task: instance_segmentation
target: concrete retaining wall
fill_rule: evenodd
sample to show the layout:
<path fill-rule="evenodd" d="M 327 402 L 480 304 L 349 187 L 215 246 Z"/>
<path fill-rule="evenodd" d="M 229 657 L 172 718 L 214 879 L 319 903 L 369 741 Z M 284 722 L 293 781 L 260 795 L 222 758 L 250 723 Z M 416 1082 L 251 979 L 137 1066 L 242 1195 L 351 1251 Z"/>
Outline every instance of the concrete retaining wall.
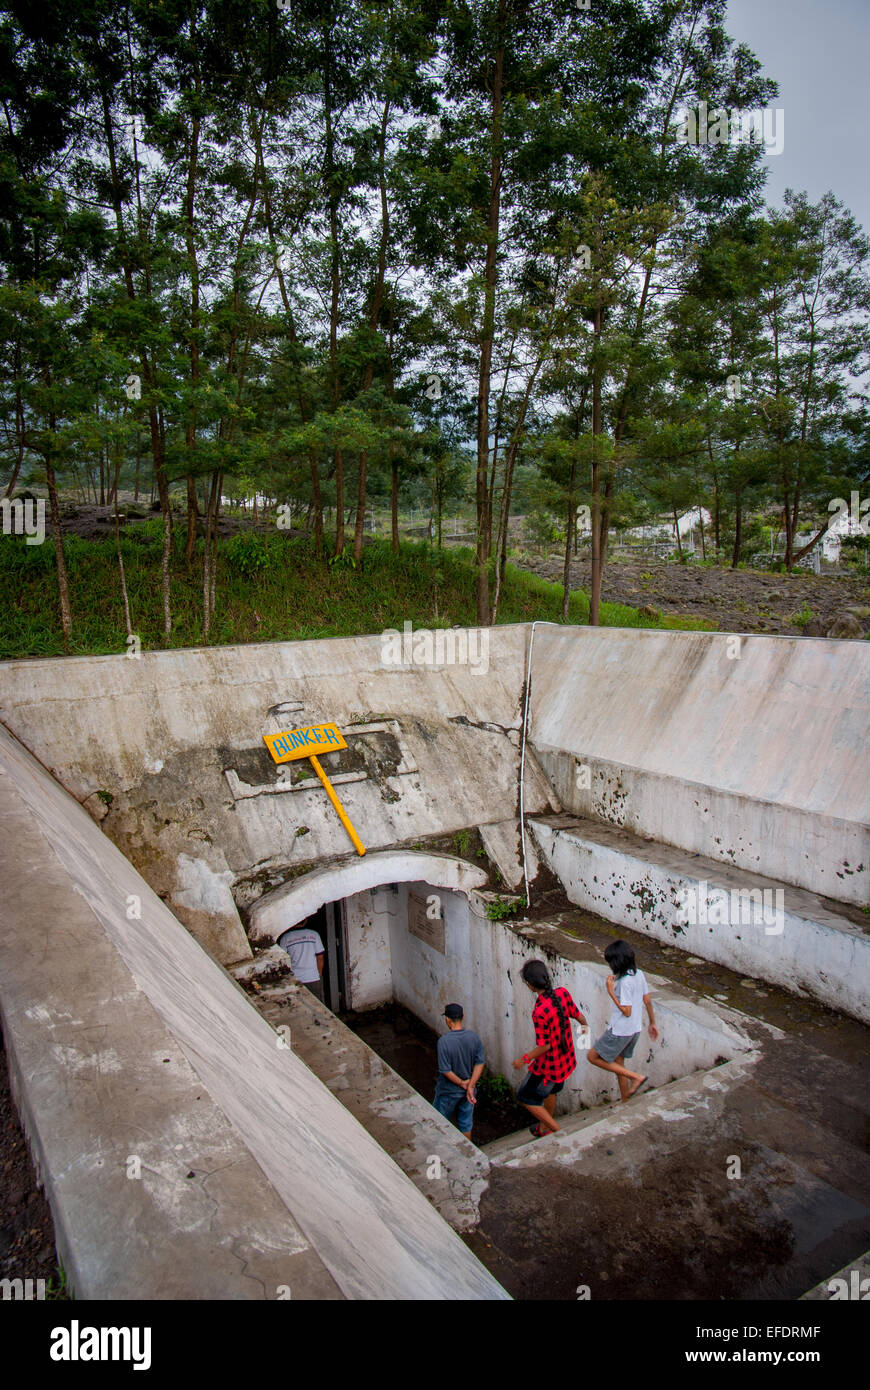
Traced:
<path fill-rule="evenodd" d="M 512 1060 L 535 1044 L 531 1013 L 535 998 L 519 978 L 523 963 L 542 956 L 542 944 L 523 938 L 518 927 L 486 918 L 486 902 L 472 892 L 471 899 L 422 883 L 398 885 L 398 895 L 378 891 L 360 914 L 353 902 L 348 905 L 348 955 L 352 976 L 367 951 L 367 936 L 355 926 L 360 921 L 381 935 L 389 931 L 390 953 L 380 957 L 378 970 L 369 958 L 365 983 L 372 1005 L 395 998 L 440 1034 L 444 1032 L 443 1009 L 448 1002 L 462 1003 L 468 1026 L 481 1034 L 489 1067 L 518 1085 L 524 1073 L 512 1070 Z M 644 1033 L 635 1056 L 656 1086 L 731 1058 L 751 1045 L 722 1013 L 687 1000 L 654 976 L 650 976 L 661 1037 L 654 1045 Z M 567 956 L 574 944 L 561 932 L 553 931 L 545 954 L 555 984 L 567 987 L 589 1022 L 592 1041 L 604 1031 L 611 1007 L 605 988 L 608 966 Z M 578 1044 L 579 1066 L 560 1097 L 559 1114 L 613 1098 L 613 1080 L 588 1065 Z M 407 898 L 410 891 L 425 899 L 437 891 L 444 907 L 445 953 L 412 934 L 407 927 Z"/>
<path fill-rule="evenodd" d="M 760 978 L 870 1023 L 870 931 L 831 911 L 816 895 L 658 845 L 649 845 L 626 833 L 587 821 L 572 824 L 566 815 L 548 822 L 532 821 L 531 829 L 545 862 L 561 880 L 571 901 L 616 923 L 646 934 L 753 977 Z M 747 889 L 767 896 L 751 901 L 745 896 Z"/>
<path fill-rule="evenodd" d="M 616 629 L 563 629 L 543 625 L 534 635 L 531 742 L 565 810 L 844 902 L 870 903 L 870 792 L 866 753 L 870 738 L 870 643 Z"/>
<path fill-rule="evenodd" d="M 124 656 L 6 662 L 0 665 L 0 719 L 102 824 L 105 831 L 215 958 L 229 964 L 251 955 L 236 905 L 247 907 L 306 863 L 324 862 L 351 849 L 347 836 L 307 760 L 279 772 L 265 748 L 262 734 L 328 720 L 341 726 L 350 747 L 322 758 L 346 810 L 369 851 L 516 815 L 526 628 L 501 627 L 488 634 L 488 664 L 398 669 L 384 664 L 380 636 L 145 653 L 137 660 Z M 558 809 L 535 765 L 527 766 L 526 803 L 532 810 Z"/>

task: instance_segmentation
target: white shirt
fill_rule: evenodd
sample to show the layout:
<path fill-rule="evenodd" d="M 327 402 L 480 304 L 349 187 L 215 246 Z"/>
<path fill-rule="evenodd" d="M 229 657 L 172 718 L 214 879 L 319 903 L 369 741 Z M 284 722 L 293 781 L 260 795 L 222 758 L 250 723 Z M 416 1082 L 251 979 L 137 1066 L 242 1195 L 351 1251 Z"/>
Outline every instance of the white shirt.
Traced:
<path fill-rule="evenodd" d="M 635 974 L 627 974 L 620 979 L 614 982 L 614 992 L 622 1005 L 631 1007 L 632 1011 L 630 1017 L 623 1014 L 615 1004 L 611 1004 L 610 1030 L 613 1035 L 618 1037 L 631 1036 L 640 1032 L 643 1025 L 643 996 L 649 992 L 648 985 L 642 972 L 638 969 Z"/>
<path fill-rule="evenodd" d="M 301 984 L 315 982 L 320 978 L 316 958 L 317 954 L 324 953 L 324 946 L 318 933 L 310 929 L 299 927 L 284 932 L 278 939 L 277 944 L 290 954 L 293 973 Z"/>

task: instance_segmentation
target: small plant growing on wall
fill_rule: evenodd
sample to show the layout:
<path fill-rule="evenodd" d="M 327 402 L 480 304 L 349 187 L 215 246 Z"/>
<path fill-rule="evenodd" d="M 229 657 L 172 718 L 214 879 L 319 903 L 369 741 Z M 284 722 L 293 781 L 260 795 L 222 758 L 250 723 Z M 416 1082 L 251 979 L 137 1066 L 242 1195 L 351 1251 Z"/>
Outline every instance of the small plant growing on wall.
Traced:
<path fill-rule="evenodd" d="M 471 839 L 469 830 L 463 830 L 456 833 L 453 838 L 454 846 L 457 853 L 462 856 L 467 856 L 470 847 Z"/>
<path fill-rule="evenodd" d="M 498 897 L 487 906 L 487 917 L 491 920 L 499 920 L 515 915 L 519 908 L 519 901 L 503 897 Z"/>
<path fill-rule="evenodd" d="M 478 1084 L 477 1089 L 478 1097 L 494 1104 L 505 1104 L 514 1100 L 513 1090 L 508 1080 L 502 1074 L 490 1074 L 484 1076 Z"/>

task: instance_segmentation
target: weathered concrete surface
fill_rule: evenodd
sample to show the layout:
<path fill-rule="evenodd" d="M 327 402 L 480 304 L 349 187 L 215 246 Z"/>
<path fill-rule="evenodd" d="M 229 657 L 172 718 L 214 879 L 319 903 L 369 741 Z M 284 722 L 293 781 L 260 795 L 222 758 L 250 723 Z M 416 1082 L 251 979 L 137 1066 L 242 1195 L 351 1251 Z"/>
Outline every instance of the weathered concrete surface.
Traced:
<path fill-rule="evenodd" d="M 817 895 L 660 844 L 649 843 L 625 831 L 564 815 L 531 821 L 531 831 L 549 868 L 559 877 L 571 902 L 614 921 L 745 973 L 780 985 L 798 994 L 807 996 L 870 1023 L 870 927 L 831 910 Z M 774 921 L 775 913 L 746 923 L 737 918 L 726 922 L 687 922 L 680 906 L 681 894 L 688 893 L 698 902 L 701 883 L 727 897 L 730 914 L 732 891 L 750 888 L 771 894 L 770 903 L 783 902 L 782 921 Z"/>
<path fill-rule="evenodd" d="M 0 719 L 102 823 L 103 829 L 217 959 L 229 964 L 251 955 L 235 904 L 248 908 L 262 892 L 286 880 L 300 865 L 330 860 L 350 848 L 346 833 L 307 761 L 276 769 L 261 735 L 327 719 L 341 726 L 350 747 L 322 760 L 368 850 L 516 816 L 526 629 L 522 625 L 489 631 L 489 670 L 462 665 L 404 670 L 383 665 L 380 636 L 145 653 L 135 660 L 122 656 L 0 663 Z M 526 808 L 535 811 L 559 809 L 533 760 L 526 760 Z"/>
<path fill-rule="evenodd" d="M 826 1279 L 802 1296 L 802 1300 L 817 1301 L 870 1301 L 870 1251 Z"/>
<path fill-rule="evenodd" d="M 489 857 L 497 867 L 508 889 L 522 889 L 524 885 L 519 820 L 515 819 L 480 828 L 481 839 Z M 526 872 L 530 883 L 537 875 L 539 863 L 534 842 L 526 835 Z"/>
<path fill-rule="evenodd" d="M 425 879 L 435 886 L 467 892 L 486 883 L 488 875 L 481 868 L 451 856 L 406 850 L 395 850 L 346 859 L 317 869 L 285 883 L 262 896 L 250 911 L 249 926 L 250 941 L 257 945 L 272 943 L 286 930 L 315 912 L 322 905 L 355 895 L 380 885 Z"/>
<path fill-rule="evenodd" d="M 402 1172 L 291 1050 L 276 1047 L 276 1036 L 222 969 L 209 958 L 82 809 L 6 731 L 0 731 L 0 813 L 4 822 L 4 930 L 0 938 L 4 1028 L 21 1106 L 55 1216 L 64 1257 L 83 1296 L 244 1297 L 296 1282 L 293 1297 L 500 1299 L 504 1292 Z M 141 1153 L 158 1175 L 142 1182 L 126 1178 L 125 1159 Z M 209 1177 L 200 1185 L 187 1187 L 194 1160 Z M 33 905 L 45 901 L 49 883 L 49 910 L 40 917 Z M 126 915 L 135 898 L 140 916 Z"/>
<path fill-rule="evenodd" d="M 32 805 L 20 788 L 28 771 L 5 732 L 0 737 L 0 835 L 4 887 L 0 939 L 0 1010 L 13 1090 L 36 1167 L 52 1209 L 59 1257 L 78 1299 L 275 1299 L 282 1284 L 297 1298 L 337 1299 L 343 1293 L 232 1125 L 216 1103 L 163 1017 L 146 996 L 56 851 L 51 807 Z M 84 821 L 90 835 L 100 835 L 69 798 L 70 819 L 65 832 L 74 839 L 76 822 Z"/>
<path fill-rule="evenodd" d="M 265 988 L 254 1002 L 259 1011 L 304 1062 L 366 1129 L 456 1231 L 466 1231 L 478 1224 L 480 1199 L 488 1184 L 489 1159 L 365 1043 L 305 988 L 291 987 Z"/>
<path fill-rule="evenodd" d="M 530 724 L 531 742 L 566 811 L 610 824 L 843 902 L 870 903 L 870 786 L 864 753 L 870 742 L 870 644 L 808 639 L 611 629 L 541 628 L 535 635 Z"/>
<path fill-rule="evenodd" d="M 525 1137 L 519 1142 L 511 1135 L 484 1148 L 492 1165 L 512 1169 L 533 1169 L 546 1165 L 572 1166 L 581 1162 L 585 1153 L 601 1145 L 614 1145 L 655 1116 L 669 1121 L 693 1118 L 702 1125 L 712 1102 L 744 1078 L 759 1059 L 760 1051 L 755 1049 L 738 1059 L 709 1070 L 678 1079 L 642 1093 L 631 1100 L 566 1118 L 560 1132 L 546 1137 L 547 1143 Z"/>

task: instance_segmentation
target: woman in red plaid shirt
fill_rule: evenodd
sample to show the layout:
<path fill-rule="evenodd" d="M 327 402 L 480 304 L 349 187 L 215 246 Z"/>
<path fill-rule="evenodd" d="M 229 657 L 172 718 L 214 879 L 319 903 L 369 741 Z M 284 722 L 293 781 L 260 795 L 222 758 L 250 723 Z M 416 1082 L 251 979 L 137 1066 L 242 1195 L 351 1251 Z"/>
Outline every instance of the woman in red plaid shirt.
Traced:
<path fill-rule="evenodd" d="M 526 962 L 521 972 L 524 983 L 538 996 L 531 1016 L 535 1027 L 536 1046 L 520 1058 L 514 1059 L 513 1066 L 517 1070 L 527 1064 L 528 1074 L 518 1092 L 517 1099 L 538 1122 L 530 1128 L 535 1139 L 560 1130 L 554 1119 L 555 1098 L 577 1065 L 572 1032 L 569 1019 L 575 1019 L 585 1026 L 587 1020 L 578 1009 L 567 989 L 560 987 L 554 991 L 548 969 L 541 960 Z"/>

